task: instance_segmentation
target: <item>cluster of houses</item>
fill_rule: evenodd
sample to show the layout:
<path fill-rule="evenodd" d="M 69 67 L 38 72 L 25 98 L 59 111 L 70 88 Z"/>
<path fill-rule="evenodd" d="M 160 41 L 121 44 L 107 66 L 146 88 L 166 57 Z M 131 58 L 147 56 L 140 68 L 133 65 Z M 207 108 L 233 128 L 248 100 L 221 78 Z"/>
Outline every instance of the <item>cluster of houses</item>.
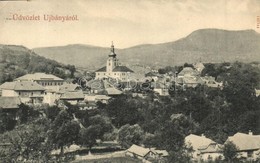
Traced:
<path fill-rule="evenodd" d="M 192 147 L 193 151 L 191 155 L 192 159 L 195 161 L 200 162 L 219 159 L 224 159 L 223 150 L 224 145 L 216 143 L 216 142 L 208 138 L 203 135 L 200 136 L 198 135 L 191 134 L 186 137 L 185 138 L 185 143 L 187 147 Z M 232 142 L 237 148 L 237 158 L 243 159 L 246 160 L 255 160 L 260 159 L 260 135 L 254 135 L 250 130 L 248 134 L 243 133 L 239 133 L 239 132 L 232 136 L 229 136 L 225 143 L 224 144 L 228 142 Z"/>
<path fill-rule="evenodd" d="M 56 105 L 60 106 L 62 102 L 66 101 L 73 105 L 79 105 L 83 109 L 92 109 L 96 107 L 96 102 L 107 103 L 112 97 L 116 95 L 120 95 L 122 92 L 109 85 L 106 84 L 105 81 L 95 81 L 95 83 L 100 82 L 101 86 L 97 88 L 101 90 L 94 89 L 91 91 L 83 91 L 80 85 L 65 81 L 65 80 L 51 74 L 39 73 L 35 73 L 33 74 L 27 74 L 15 79 L 11 82 L 6 82 L 0 85 L 0 90 L 1 94 L 0 99 L 0 109 L 4 111 L 11 112 L 16 112 L 16 111 L 21 103 L 28 105 L 42 105 L 47 104 L 51 106 Z"/>
<path fill-rule="evenodd" d="M 260 135 L 254 135 L 250 130 L 248 134 L 239 132 L 233 135 L 228 137 L 224 144 L 219 144 L 204 135 L 199 135 L 191 134 L 185 137 L 184 141 L 186 147 L 191 149 L 190 157 L 191 157 L 193 162 L 205 162 L 209 161 L 222 160 L 224 159 L 223 151 L 225 143 L 232 142 L 237 148 L 237 158 L 245 160 L 254 161 L 260 159 Z M 130 148 L 126 150 L 126 155 L 132 157 L 142 160 L 145 162 L 152 162 L 155 160 L 158 162 L 164 162 L 169 155 L 166 150 L 158 150 L 154 148 L 147 148 L 133 144 Z"/>
<path fill-rule="evenodd" d="M 139 159 L 147 163 L 156 161 L 155 162 L 163 163 L 166 162 L 166 159 L 169 154 L 168 153 L 166 150 L 159 150 L 155 148 L 147 148 L 133 144 L 130 148 L 126 150 L 126 156 L 127 156 Z"/>

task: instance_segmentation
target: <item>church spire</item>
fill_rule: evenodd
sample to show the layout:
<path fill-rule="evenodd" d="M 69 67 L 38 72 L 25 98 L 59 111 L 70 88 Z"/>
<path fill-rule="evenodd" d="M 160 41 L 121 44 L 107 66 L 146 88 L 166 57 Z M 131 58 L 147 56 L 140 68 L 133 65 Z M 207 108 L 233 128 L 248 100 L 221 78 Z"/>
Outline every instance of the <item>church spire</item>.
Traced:
<path fill-rule="evenodd" d="M 111 55 L 110 53 L 109 57 L 116 57 L 115 51 L 113 43 L 113 42 L 112 40 L 111 51 Z"/>
<path fill-rule="evenodd" d="M 112 42 L 111 49 L 111 53 L 114 53 L 114 49 L 113 40 Z"/>

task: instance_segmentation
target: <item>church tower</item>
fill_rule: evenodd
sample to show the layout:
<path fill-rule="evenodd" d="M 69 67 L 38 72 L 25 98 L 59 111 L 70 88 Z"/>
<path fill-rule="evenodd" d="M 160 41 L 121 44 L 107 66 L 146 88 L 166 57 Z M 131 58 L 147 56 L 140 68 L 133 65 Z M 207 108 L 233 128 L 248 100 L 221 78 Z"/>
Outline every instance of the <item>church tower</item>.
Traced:
<path fill-rule="evenodd" d="M 112 73 L 113 69 L 117 66 L 118 66 L 118 59 L 116 57 L 114 46 L 112 41 L 111 50 L 111 51 L 107 60 L 106 71 L 108 73 Z"/>

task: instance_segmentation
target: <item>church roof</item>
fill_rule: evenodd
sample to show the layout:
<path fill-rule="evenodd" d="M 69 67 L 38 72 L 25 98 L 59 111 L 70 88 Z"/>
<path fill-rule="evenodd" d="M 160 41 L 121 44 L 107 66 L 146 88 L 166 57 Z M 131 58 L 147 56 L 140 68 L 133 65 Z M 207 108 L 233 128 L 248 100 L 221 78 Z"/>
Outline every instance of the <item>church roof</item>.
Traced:
<path fill-rule="evenodd" d="M 125 66 L 116 66 L 113 70 L 113 72 L 134 72 L 134 71 Z M 101 68 L 96 71 L 97 72 L 106 72 L 106 66 L 105 66 Z"/>
<path fill-rule="evenodd" d="M 133 71 L 127 67 L 125 66 L 118 66 L 114 68 L 113 71 L 114 72 L 135 72 Z"/>
<path fill-rule="evenodd" d="M 97 72 L 106 72 L 106 66 L 105 66 L 101 68 L 96 71 Z"/>

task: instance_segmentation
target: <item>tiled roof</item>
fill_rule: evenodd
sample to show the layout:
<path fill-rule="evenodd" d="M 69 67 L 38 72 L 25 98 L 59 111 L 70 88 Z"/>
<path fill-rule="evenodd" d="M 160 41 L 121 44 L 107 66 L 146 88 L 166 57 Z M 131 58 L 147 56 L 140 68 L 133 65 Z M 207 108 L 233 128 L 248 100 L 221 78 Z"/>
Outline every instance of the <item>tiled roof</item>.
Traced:
<path fill-rule="evenodd" d="M 116 66 L 113 70 L 113 72 L 135 72 L 133 71 L 127 67 L 125 66 Z"/>
<path fill-rule="evenodd" d="M 183 76 L 189 74 L 187 75 L 195 76 L 199 75 L 199 72 L 190 67 L 186 67 L 177 75 L 179 76 Z"/>
<path fill-rule="evenodd" d="M 31 80 L 35 81 L 42 80 L 53 80 L 62 81 L 64 80 L 56 76 L 51 74 L 39 73 L 35 73 L 33 74 L 27 74 L 25 75 L 15 79 L 16 80 L 26 80 L 24 81 Z"/>
<path fill-rule="evenodd" d="M 199 148 L 204 146 L 208 146 L 212 143 L 216 143 L 214 141 L 210 139 L 205 137 L 206 136 L 200 136 L 192 134 L 191 134 L 185 137 L 185 144 L 187 145 L 191 145 L 191 148 L 192 146 L 194 150 L 199 149 Z"/>
<path fill-rule="evenodd" d="M 127 150 L 127 151 L 131 153 L 133 153 L 142 157 L 146 156 L 150 151 L 150 149 L 141 147 L 142 146 L 138 146 L 134 144 Z"/>
<path fill-rule="evenodd" d="M 81 87 L 77 84 L 70 84 L 66 83 L 64 84 L 60 86 L 59 85 L 59 90 L 60 92 L 73 91 L 78 89 L 79 88 Z"/>
<path fill-rule="evenodd" d="M 134 72 L 134 71 L 125 66 L 116 66 L 113 70 L 113 72 Z M 101 68 L 96 71 L 97 72 L 106 72 L 106 66 L 105 66 Z"/>
<path fill-rule="evenodd" d="M 19 106 L 21 103 L 20 99 L 18 98 L 20 97 L 0 97 L 0 110 L 1 108 L 6 109 L 14 109 L 19 108 Z"/>
<path fill-rule="evenodd" d="M 119 90 L 115 88 L 111 87 L 110 88 L 106 88 L 105 90 L 107 93 L 107 95 L 118 95 L 122 94 L 122 91 Z"/>
<path fill-rule="evenodd" d="M 102 80 L 91 80 L 87 82 L 86 85 L 86 86 L 91 88 L 93 90 L 104 90 L 104 84 Z"/>
<path fill-rule="evenodd" d="M 225 142 L 229 141 L 233 142 L 239 149 L 240 151 L 247 150 L 251 150 L 260 149 L 260 135 L 252 135 L 241 133 L 237 133 L 233 136 L 228 137 L 227 141 Z"/>
<path fill-rule="evenodd" d="M 16 81 L 12 82 L 6 82 L 0 86 L 0 89 L 14 90 L 17 91 L 43 91 L 45 90 L 42 86 L 35 82 L 29 81 L 24 81 L 18 82 L 20 81 Z"/>
<path fill-rule="evenodd" d="M 202 146 L 197 149 L 202 153 L 213 153 L 222 152 L 223 148 L 223 146 L 216 143 L 212 143 L 207 146 Z"/>
<path fill-rule="evenodd" d="M 66 92 L 63 94 L 62 95 L 60 98 L 62 100 L 75 100 L 79 99 L 83 100 L 84 99 L 84 95 L 82 91 L 70 91 Z"/>
<path fill-rule="evenodd" d="M 101 68 L 96 71 L 97 72 L 106 72 L 106 66 L 105 66 Z"/>

